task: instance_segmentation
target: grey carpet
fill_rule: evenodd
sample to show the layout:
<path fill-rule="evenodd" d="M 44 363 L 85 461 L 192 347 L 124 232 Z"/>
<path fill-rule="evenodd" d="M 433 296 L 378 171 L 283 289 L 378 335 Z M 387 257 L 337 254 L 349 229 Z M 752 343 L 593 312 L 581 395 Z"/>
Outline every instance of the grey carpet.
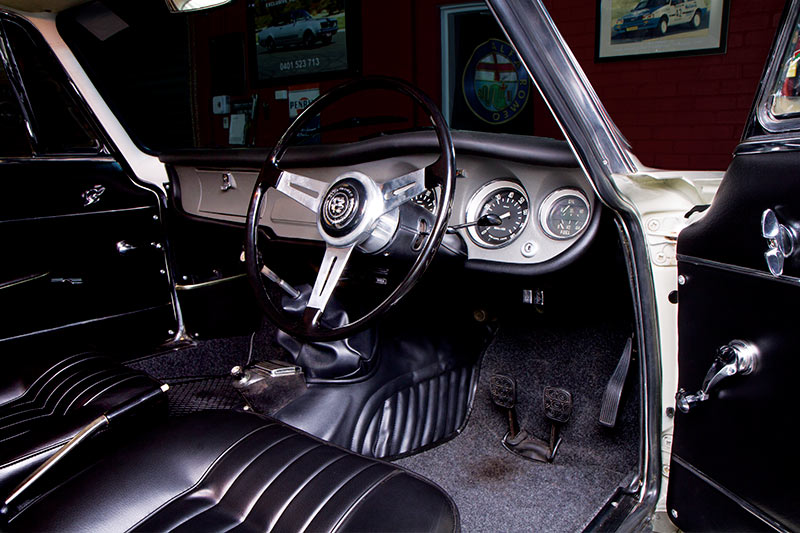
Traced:
<path fill-rule="evenodd" d="M 597 421 L 604 388 L 617 363 L 629 331 L 624 323 L 577 325 L 536 317 L 501 327 L 496 338 L 485 354 L 472 412 L 464 432 L 448 443 L 423 453 L 396 462 L 437 482 L 454 498 L 461 515 L 463 530 L 467 532 L 484 531 L 579 531 L 592 519 L 615 489 L 635 468 L 638 455 L 638 392 L 630 377 L 616 429 L 602 428 Z M 490 376 L 496 372 L 513 376 L 518 383 L 520 425 L 541 439 L 548 437 L 549 426 L 542 413 L 542 390 L 545 385 L 564 387 L 573 394 L 574 407 L 571 419 L 562 432 L 564 440 L 553 464 L 536 463 L 513 455 L 502 447 L 501 439 L 507 430 L 506 417 L 491 402 L 488 385 Z M 630 373 L 635 375 L 635 359 Z"/>

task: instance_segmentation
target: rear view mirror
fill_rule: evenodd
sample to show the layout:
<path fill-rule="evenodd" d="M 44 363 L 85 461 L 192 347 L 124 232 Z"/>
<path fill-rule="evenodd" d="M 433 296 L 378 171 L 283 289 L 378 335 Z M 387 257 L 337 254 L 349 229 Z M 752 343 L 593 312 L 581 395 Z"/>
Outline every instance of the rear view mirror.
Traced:
<path fill-rule="evenodd" d="M 204 10 L 216 7 L 230 3 L 233 0 L 165 0 L 168 8 L 173 13 L 181 13 Z"/>

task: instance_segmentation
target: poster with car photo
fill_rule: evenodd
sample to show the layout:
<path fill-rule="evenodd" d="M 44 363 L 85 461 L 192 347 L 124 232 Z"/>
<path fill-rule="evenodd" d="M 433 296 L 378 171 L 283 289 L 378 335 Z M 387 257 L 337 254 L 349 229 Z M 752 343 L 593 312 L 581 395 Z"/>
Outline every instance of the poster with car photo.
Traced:
<path fill-rule="evenodd" d="M 251 8 L 253 51 L 254 51 L 256 78 L 261 84 L 293 78 L 318 78 L 320 74 L 347 72 L 351 67 L 348 60 L 347 17 L 348 9 L 346 0 L 255 0 Z"/>
<path fill-rule="evenodd" d="M 648 56 L 665 56 L 724 53 L 726 45 L 729 0 L 599 0 L 597 9 L 596 60 L 612 60 Z"/>

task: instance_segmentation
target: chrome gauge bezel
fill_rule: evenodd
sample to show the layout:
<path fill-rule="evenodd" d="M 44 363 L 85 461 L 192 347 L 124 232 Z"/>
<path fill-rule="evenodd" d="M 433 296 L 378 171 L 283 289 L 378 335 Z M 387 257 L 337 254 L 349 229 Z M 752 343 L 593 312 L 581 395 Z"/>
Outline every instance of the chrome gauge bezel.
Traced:
<path fill-rule="evenodd" d="M 592 207 L 587 197 L 582 190 L 575 188 L 568 187 L 555 190 L 544 199 L 539 208 L 539 223 L 541 228 L 548 237 L 552 239 L 562 241 L 576 238 L 584 232 L 589 225 L 592 215 Z M 549 229 L 547 221 L 551 210 L 555 203 L 566 196 L 576 196 L 584 203 L 587 209 L 587 220 L 581 229 L 574 234 L 569 236 L 564 236 L 556 234 Z"/>
<path fill-rule="evenodd" d="M 470 226 L 467 230 L 468 235 L 474 244 L 482 248 L 491 249 L 496 249 L 506 247 L 515 241 L 523 232 L 527 226 L 530 219 L 531 202 L 528 194 L 524 187 L 518 182 L 506 179 L 499 179 L 488 182 L 478 189 L 472 196 L 467 204 L 465 216 L 465 222 L 471 222 L 477 219 L 479 213 L 485 202 L 498 190 L 503 189 L 510 188 L 520 193 L 526 200 L 528 207 L 528 212 L 525 219 L 516 233 L 508 240 L 502 243 L 494 244 L 488 243 L 482 240 L 478 234 L 475 226 Z"/>

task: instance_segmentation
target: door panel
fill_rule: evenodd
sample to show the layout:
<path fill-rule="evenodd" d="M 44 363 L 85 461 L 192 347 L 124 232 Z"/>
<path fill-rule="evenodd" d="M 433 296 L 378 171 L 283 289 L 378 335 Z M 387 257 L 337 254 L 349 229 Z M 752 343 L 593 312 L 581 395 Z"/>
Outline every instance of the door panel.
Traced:
<path fill-rule="evenodd" d="M 794 176 L 800 160 L 800 154 L 784 152 L 736 156 L 706 217 L 681 232 L 678 243 L 679 273 L 685 281 L 679 288 L 679 388 L 693 394 L 698 391 L 721 346 L 737 339 L 750 342 L 758 349 L 757 366 L 751 374 L 725 378 L 710 391 L 708 400 L 697 403 L 686 413 L 676 411 L 668 501 L 669 511 L 674 522 L 685 531 L 741 531 L 800 528 L 800 493 L 796 481 L 800 472 L 800 463 L 794 459 L 794 429 L 800 360 L 796 355 L 800 340 L 796 302 L 800 301 L 800 281 L 789 276 L 799 273 L 796 260 L 786 262 L 786 276 L 777 279 L 768 273 L 763 255 L 769 245 L 761 235 L 761 212 L 773 208 L 784 223 L 800 220 L 800 184 Z"/>
<path fill-rule="evenodd" d="M 727 264 L 758 270 L 765 273 L 769 273 L 764 257 L 767 243 L 761 235 L 760 224 L 763 211 L 768 208 L 775 210 L 780 221 L 784 223 L 800 224 L 800 203 L 796 200 L 800 187 L 797 183 L 799 155 L 792 151 L 737 156 L 728 170 L 711 207 L 703 219 L 685 230 L 680 236 L 679 253 Z M 800 277 L 800 257 L 796 254 L 786 261 L 784 272 L 787 276 Z"/>
<path fill-rule="evenodd" d="M 81 350 L 105 346 L 110 342 L 129 348 L 161 343 L 177 330 L 165 252 L 166 246 L 157 193 L 137 184 L 127 170 L 110 155 L 113 151 L 48 46 L 34 28 L 17 16 L 0 15 L 0 53 L 2 57 L 0 84 L 1 121 L 6 137 L 27 136 L 27 149 L 0 150 L 4 158 L 0 159 L 0 246 L 4 257 L 0 265 L 0 307 L 4 312 L 0 327 L 0 344 L 11 359 L 11 351 L 46 354 L 45 344 L 63 349 L 67 338 Z"/>
<path fill-rule="evenodd" d="M 0 340 L 25 336 L 83 322 L 136 313 L 156 313 L 162 323 L 164 314 L 160 308 L 171 307 L 171 291 L 166 271 L 163 236 L 156 194 L 133 183 L 118 164 L 107 160 L 65 160 L 45 162 L 32 160 L 0 165 L 0 183 L 19 184 L 18 193 L 0 196 L 0 239 L 6 260 L 0 263 L 0 301 L 7 317 L 0 323 Z M 166 339 L 175 322 L 157 325 L 162 339 Z M 92 196 L 97 199 L 90 203 L 85 199 Z"/>
<path fill-rule="evenodd" d="M 692 471 L 684 467 L 682 463 L 673 460 L 670 470 L 670 482 L 683 487 L 680 491 L 672 493 L 669 503 L 669 508 L 679 513 L 676 518 L 671 518 L 676 524 L 680 524 L 684 531 L 701 531 L 735 533 L 751 533 L 774 530 L 763 522 L 717 488 L 710 484 L 698 482 L 696 471 Z M 711 508 L 714 512 L 704 512 Z"/>

